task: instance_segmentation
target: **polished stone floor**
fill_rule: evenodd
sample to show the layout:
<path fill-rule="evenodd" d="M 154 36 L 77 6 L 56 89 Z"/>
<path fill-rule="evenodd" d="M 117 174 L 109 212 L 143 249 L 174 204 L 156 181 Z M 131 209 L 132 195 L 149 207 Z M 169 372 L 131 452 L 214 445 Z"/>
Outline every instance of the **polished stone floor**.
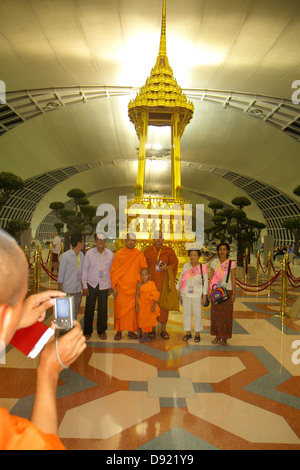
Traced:
<path fill-rule="evenodd" d="M 300 320 L 294 312 L 293 317 L 282 319 L 276 315 L 280 312 L 280 279 L 273 284 L 269 297 L 266 292 L 250 293 L 239 288 L 234 313 L 233 337 L 228 342 L 228 346 L 213 345 L 210 333 L 210 308 L 203 309 L 204 330 L 201 334 L 201 343 L 194 343 L 193 339 L 187 343 L 183 341 L 182 313 L 170 312 L 168 327 L 170 341 L 163 340 L 158 334 L 152 342 L 142 344 L 124 335 L 120 342 L 113 341 L 113 299 L 109 298 L 109 325 L 107 341 L 99 340 L 95 330 L 88 343 L 88 347 L 78 361 L 61 374 L 57 395 L 59 427 L 59 435 L 67 449 L 144 450 L 286 449 L 291 450 L 300 450 L 300 354 Z M 0 367 L 0 406 L 7 408 L 13 414 L 29 417 L 35 388 L 35 369 L 37 361 L 26 358 L 10 346 L 7 351 L 6 364 Z M 300 294 L 299 290 L 289 286 L 286 309 L 288 314 Z M 294 276 L 300 277 L 300 266 L 293 266 Z M 84 300 L 80 309 L 79 321 L 83 320 Z"/>

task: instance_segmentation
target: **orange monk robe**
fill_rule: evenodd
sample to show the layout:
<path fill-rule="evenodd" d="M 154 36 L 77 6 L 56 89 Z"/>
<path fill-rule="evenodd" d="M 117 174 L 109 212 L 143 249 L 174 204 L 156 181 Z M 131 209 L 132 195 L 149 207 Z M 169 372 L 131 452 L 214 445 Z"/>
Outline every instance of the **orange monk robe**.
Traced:
<path fill-rule="evenodd" d="M 46 434 L 41 431 L 32 423 L 26 419 L 10 415 L 6 409 L 0 408 L 0 450 L 65 450 L 65 448 L 58 437 L 58 436 L 51 434 Z"/>
<path fill-rule="evenodd" d="M 115 254 L 114 257 L 111 269 L 111 284 L 112 288 L 116 287 L 118 294 L 114 301 L 114 329 L 117 331 L 124 331 L 124 330 L 136 332 L 138 331 L 135 303 L 136 299 L 136 291 L 137 285 L 140 281 L 141 283 L 140 272 L 142 268 L 147 268 L 147 262 L 142 252 L 136 248 L 131 249 L 124 247 Z"/>
<path fill-rule="evenodd" d="M 155 283 L 153 281 L 149 281 L 144 284 L 140 285 L 139 290 L 138 307 L 139 305 L 138 322 L 138 327 L 142 329 L 142 332 L 151 332 L 153 327 L 157 326 L 157 318 L 160 314 L 160 310 L 156 302 L 155 305 L 155 310 L 153 313 L 151 310 L 153 306 L 153 301 L 158 302 L 160 294 L 156 287 Z"/>
<path fill-rule="evenodd" d="M 178 259 L 173 249 L 164 245 L 160 248 L 157 248 L 153 245 L 148 246 L 144 253 L 150 272 L 151 280 L 154 281 L 159 292 L 161 292 L 165 275 L 165 271 L 156 271 L 156 266 L 159 261 L 161 261 L 168 266 L 172 266 L 173 269 L 174 279 L 176 278 L 178 266 Z M 160 316 L 158 319 L 159 322 L 166 325 L 168 318 L 168 311 L 164 310 L 160 310 Z"/>

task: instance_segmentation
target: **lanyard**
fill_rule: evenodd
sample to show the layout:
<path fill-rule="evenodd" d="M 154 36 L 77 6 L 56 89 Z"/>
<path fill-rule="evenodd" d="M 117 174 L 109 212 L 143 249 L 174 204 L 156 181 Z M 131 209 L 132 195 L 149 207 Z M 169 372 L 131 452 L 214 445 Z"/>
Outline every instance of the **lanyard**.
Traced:
<path fill-rule="evenodd" d="M 161 247 L 157 256 L 157 263 L 159 260 L 160 256 L 162 248 Z M 157 255 L 157 251 L 156 248 L 154 248 L 156 253 Z"/>
<path fill-rule="evenodd" d="M 78 266 L 78 270 L 80 273 L 80 251 L 77 256 L 76 254 L 73 250 L 75 257 L 76 255 Z"/>
<path fill-rule="evenodd" d="M 223 269 L 221 269 L 221 265 L 222 266 L 220 262 L 219 260 L 219 268 L 221 275 L 221 280 L 223 277 L 223 273 L 226 267 L 227 261 L 229 260 L 226 260 L 223 264 Z"/>
<path fill-rule="evenodd" d="M 102 253 L 100 257 L 100 253 L 98 251 L 99 256 L 100 268 L 102 266 L 102 262 L 104 253 L 104 249 Z"/>

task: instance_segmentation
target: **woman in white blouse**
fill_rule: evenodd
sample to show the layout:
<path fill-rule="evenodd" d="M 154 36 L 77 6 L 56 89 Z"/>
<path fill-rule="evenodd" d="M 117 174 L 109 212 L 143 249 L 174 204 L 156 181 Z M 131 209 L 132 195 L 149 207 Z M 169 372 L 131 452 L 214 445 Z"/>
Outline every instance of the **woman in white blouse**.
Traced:
<path fill-rule="evenodd" d="M 199 264 L 199 259 L 201 255 L 201 250 L 190 250 L 188 253 L 190 258 L 190 262 L 184 264 L 177 285 L 180 300 L 183 306 L 183 326 L 186 333 L 182 340 L 187 341 L 192 338 L 191 330 L 192 316 L 193 313 L 195 335 L 194 340 L 196 342 L 200 342 L 200 332 L 203 328 L 202 319 L 202 305 L 205 305 L 207 299 L 208 285 L 207 267 L 203 264 Z"/>

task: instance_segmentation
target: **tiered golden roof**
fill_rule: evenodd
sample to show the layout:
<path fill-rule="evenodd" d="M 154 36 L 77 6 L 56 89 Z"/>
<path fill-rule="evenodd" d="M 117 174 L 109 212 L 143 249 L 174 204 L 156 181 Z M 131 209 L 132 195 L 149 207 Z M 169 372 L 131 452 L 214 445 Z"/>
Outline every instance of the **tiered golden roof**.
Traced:
<path fill-rule="evenodd" d="M 128 112 L 131 122 L 135 125 L 137 133 L 139 134 L 139 112 L 148 107 L 149 117 L 148 125 L 161 126 L 171 125 L 171 118 L 174 111 L 180 112 L 181 136 L 185 127 L 193 117 L 194 109 L 193 103 L 189 101 L 179 85 L 173 75 L 173 71 L 169 64 L 166 48 L 166 2 L 164 1 L 163 9 L 161 33 L 159 53 L 155 65 L 152 69 L 150 77 L 147 78 L 146 82 L 135 99 L 131 100 L 128 106 Z"/>

